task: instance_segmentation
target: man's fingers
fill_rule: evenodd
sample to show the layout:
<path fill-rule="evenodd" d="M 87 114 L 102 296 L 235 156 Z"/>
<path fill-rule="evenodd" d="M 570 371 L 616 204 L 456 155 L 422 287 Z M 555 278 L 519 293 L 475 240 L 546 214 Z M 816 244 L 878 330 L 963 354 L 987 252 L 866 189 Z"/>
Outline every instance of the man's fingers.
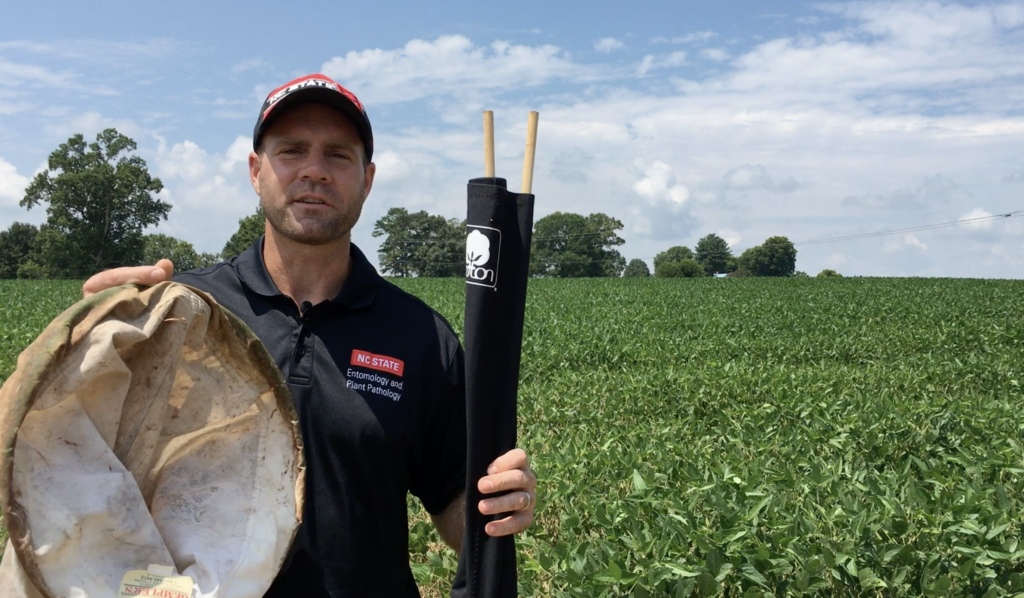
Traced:
<path fill-rule="evenodd" d="M 516 448 L 506 453 L 494 461 L 488 468 L 488 474 L 478 481 L 478 489 L 484 494 L 507 492 L 506 494 L 485 498 L 478 503 L 479 513 L 486 515 L 496 515 L 508 512 L 506 517 L 487 523 L 484 531 L 490 536 L 501 536 L 515 534 L 524 530 L 532 523 L 536 501 L 536 475 L 530 468 L 527 454 L 521 449 Z"/>
<path fill-rule="evenodd" d="M 514 490 L 522 490 L 533 491 L 536 486 L 536 476 L 532 470 L 526 469 L 515 469 L 510 471 L 506 471 L 486 476 L 482 478 L 478 481 L 478 490 L 485 494 Z"/>
<path fill-rule="evenodd" d="M 528 469 L 529 463 L 526 452 L 520 448 L 516 448 L 502 455 L 489 465 L 486 473 L 492 474 L 515 469 Z"/>
<path fill-rule="evenodd" d="M 511 492 L 502 496 L 484 499 L 478 503 L 478 509 L 481 514 L 488 515 L 493 515 L 512 512 L 520 512 L 531 510 L 535 505 L 535 496 L 533 491 L 522 490 Z"/>
<path fill-rule="evenodd" d="M 88 279 L 83 285 L 83 298 L 107 289 L 127 284 L 151 285 L 170 279 L 173 274 L 173 263 L 169 260 L 163 259 L 153 266 L 123 267 L 101 272 Z"/>
<path fill-rule="evenodd" d="M 533 510 L 526 512 L 518 512 L 501 519 L 487 523 L 485 527 L 485 531 L 488 535 L 497 537 L 502 536 L 516 534 L 528 528 L 533 520 Z"/>
<path fill-rule="evenodd" d="M 156 263 L 156 267 L 161 269 L 165 271 L 166 276 L 163 280 L 170 280 L 174 273 L 174 265 L 170 259 L 161 259 Z"/>

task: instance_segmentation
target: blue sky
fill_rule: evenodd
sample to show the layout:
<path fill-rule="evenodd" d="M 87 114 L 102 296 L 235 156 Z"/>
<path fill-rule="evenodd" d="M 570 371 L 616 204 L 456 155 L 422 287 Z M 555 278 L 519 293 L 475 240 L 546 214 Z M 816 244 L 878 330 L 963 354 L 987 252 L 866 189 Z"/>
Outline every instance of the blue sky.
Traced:
<path fill-rule="evenodd" d="M 737 253 L 777 234 L 798 242 L 891 230 L 1024 210 L 1024 2 L 987 3 L 919 2 L 804 3 L 800 2 L 522 2 L 516 3 L 304 2 L 301 11 L 277 3 L 181 1 L 141 10 L 126 2 L 100 1 L 85 3 L 8 3 L 0 20 L 0 229 L 15 221 L 43 222 L 45 212 L 17 207 L 25 186 L 55 148 L 75 132 L 93 136 L 109 125 L 134 138 L 174 209 L 156 231 L 186 239 L 202 251 L 217 252 L 256 203 L 244 169 L 256 113 L 266 92 L 296 76 L 323 71 L 361 96 L 374 123 L 378 178 L 353 239 L 374 256 L 373 222 L 394 205 L 456 217 L 464 214 L 466 180 L 482 174 L 481 110 L 496 111 L 498 174 L 519 185 L 527 111 L 541 111 L 535 183 L 539 217 L 555 211 L 604 212 L 623 221 L 624 255 L 648 260 L 671 245 L 688 245 L 712 231 L 726 238 Z M 799 246 L 797 269 L 813 274 L 827 267 L 851 275 L 1024 277 L 1024 213 L 1017 216 L 945 228 Z"/>

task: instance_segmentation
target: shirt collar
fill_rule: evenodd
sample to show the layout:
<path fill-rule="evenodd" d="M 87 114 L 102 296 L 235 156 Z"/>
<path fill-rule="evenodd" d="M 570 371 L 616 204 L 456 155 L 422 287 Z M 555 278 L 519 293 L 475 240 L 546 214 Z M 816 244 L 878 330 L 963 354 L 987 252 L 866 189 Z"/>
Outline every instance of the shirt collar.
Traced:
<path fill-rule="evenodd" d="M 354 244 L 350 244 L 351 266 L 348 277 L 341 291 L 329 302 L 351 309 L 363 308 L 371 304 L 382 281 L 380 276 L 359 248 Z M 260 236 L 253 244 L 239 255 L 235 262 L 236 269 L 241 280 L 250 290 L 267 297 L 284 296 L 273 281 L 266 267 L 262 254 L 264 236 Z"/>

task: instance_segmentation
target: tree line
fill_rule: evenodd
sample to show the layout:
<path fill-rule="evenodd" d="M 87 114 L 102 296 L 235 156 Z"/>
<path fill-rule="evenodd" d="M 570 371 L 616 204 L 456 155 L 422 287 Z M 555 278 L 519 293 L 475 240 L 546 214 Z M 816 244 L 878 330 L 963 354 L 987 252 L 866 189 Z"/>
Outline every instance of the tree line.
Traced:
<path fill-rule="evenodd" d="M 413 213 L 404 208 L 392 208 L 374 224 L 373 237 L 384 237 L 378 251 L 380 270 L 385 276 L 404 277 L 461 277 L 465 275 L 466 225 L 464 220 L 433 215 L 423 211 Z M 626 264 L 624 258 L 614 247 L 626 243 L 617 233 L 623 226 L 620 221 L 604 214 L 583 215 L 558 212 L 537 220 L 533 229 L 530 270 L 533 276 L 558 277 L 593 277 L 620 276 Z"/>
<path fill-rule="evenodd" d="M 133 154 L 137 147 L 133 140 L 110 128 L 98 134 L 94 142 L 88 144 L 81 134 L 74 135 L 49 155 L 46 170 L 37 174 L 27 188 L 19 205 L 27 209 L 46 206 L 46 222 L 38 226 L 17 221 L 0 233 L 0 278 L 82 278 L 107 268 L 125 265 L 151 264 L 162 258 L 171 258 L 178 270 L 201 268 L 238 254 L 262 234 L 264 218 L 261 210 L 239 221 L 239 228 L 219 254 L 197 252 L 191 243 L 163 234 L 144 234 L 144 230 L 166 219 L 171 206 L 157 196 L 164 187 L 159 178 L 152 177 L 144 160 Z"/>
<path fill-rule="evenodd" d="M 738 256 L 734 256 L 728 242 L 717 234 L 708 234 L 699 240 L 693 250 L 683 246 L 673 246 L 654 257 L 655 277 L 690 277 L 721 276 L 738 277 L 749 276 L 772 277 L 785 277 L 797 275 L 795 268 L 797 251 L 790 240 L 783 236 L 769 237 L 763 244 L 749 248 Z M 641 260 L 632 260 L 623 275 L 636 277 L 650 276 L 646 263 Z"/>
<path fill-rule="evenodd" d="M 539 219 L 534 226 L 531 249 L 531 274 L 536 277 L 641 277 L 653 275 L 645 261 L 636 258 L 628 263 L 616 248 L 626 242 L 617 234 L 623 227 L 622 222 L 603 213 L 585 215 L 557 212 Z M 396 277 L 459 277 L 464 275 L 466 221 L 429 214 L 425 211 L 411 212 L 404 208 L 393 208 L 375 223 L 373 237 L 384 237 L 379 249 L 379 264 L 383 274 Z M 694 250 L 684 246 L 671 247 L 654 257 L 654 277 L 752 276 L 801 276 L 795 269 L 797 250 L 785 236 L 770 237 L 762 244 L 748 249 L 735 257 L 728 243 L 718 235 L 710 234 L 699 240 Z"/>
<path fill-rule="evenodd" d="M 163 234 L 144 234 L 144 230 L 166 219 L 171 206 L 158 198 L 163 182 L 151 176 L 144 160 L 134 154 L 137 143 L 110 127 L 96 136 L 96 141 L 88 144 L 80 133 L 71 137 L 48 156 L 47 169 L 35 175 L 19 205 L 30 210 L 45 204 L 47 219 L 41 226 L 16 222 L 0 234 L 0 278 L 82 278 L 104 269 L 124 265 L 151 264 L 166 256 L 181 270 L 204 267 L 239 254 L 264 232 L 264 215 L 261 209 L 239 221 L 238 229 L 219 254 L 197 252 L 191 243 Z M 583 215 L 557 211 L 536 221 L 533 232 L 530 271 L 535 277 L 643 277 L 652 275 L 645 261 L 636 258 L 628 263 L 616 248 L 626 243 L 620 235 L 622 221 L 602 213 Z M 378 252 L 381 274 L 396 277 L 464 277 L 466 221 L 393 207 L 374 224 L 373 237 L 382 238 Z M 684 246 L 672 246 L 654 257 L 654 277 L 753 276 L 804 276 L 795 270 L 796 250 L 787 237 L 775 236 L 735 257 L 725 239 L 710 233 L 699 240 L 693 250 Z M 818 276 L 839 276 L 829 269 Z"/>

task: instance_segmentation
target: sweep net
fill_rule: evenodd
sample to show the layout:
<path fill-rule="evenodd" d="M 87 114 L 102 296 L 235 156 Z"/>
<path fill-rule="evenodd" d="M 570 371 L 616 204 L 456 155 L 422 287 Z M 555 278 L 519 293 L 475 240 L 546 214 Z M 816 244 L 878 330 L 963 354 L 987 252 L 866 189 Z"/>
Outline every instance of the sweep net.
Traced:
<path fill-rule="evenodd" d="M 10 539 L 0 567 L 0 597 L 105 597 L 140 594 L 194 597 L 255 598 L 263 595 L 282 564 L 300 520 L 303 485 L 301 444 L 293 405 L 280 374 L 266 350 L 246 326 L 204 293 L 173 282 L 147 288 L 121 287 L 92 296 L 63 312 L 18 359 L 17 369 L 0 391 L 0 500 Z M 167 588 L 165 594 L 142 591 L 148 583 Z"/>

